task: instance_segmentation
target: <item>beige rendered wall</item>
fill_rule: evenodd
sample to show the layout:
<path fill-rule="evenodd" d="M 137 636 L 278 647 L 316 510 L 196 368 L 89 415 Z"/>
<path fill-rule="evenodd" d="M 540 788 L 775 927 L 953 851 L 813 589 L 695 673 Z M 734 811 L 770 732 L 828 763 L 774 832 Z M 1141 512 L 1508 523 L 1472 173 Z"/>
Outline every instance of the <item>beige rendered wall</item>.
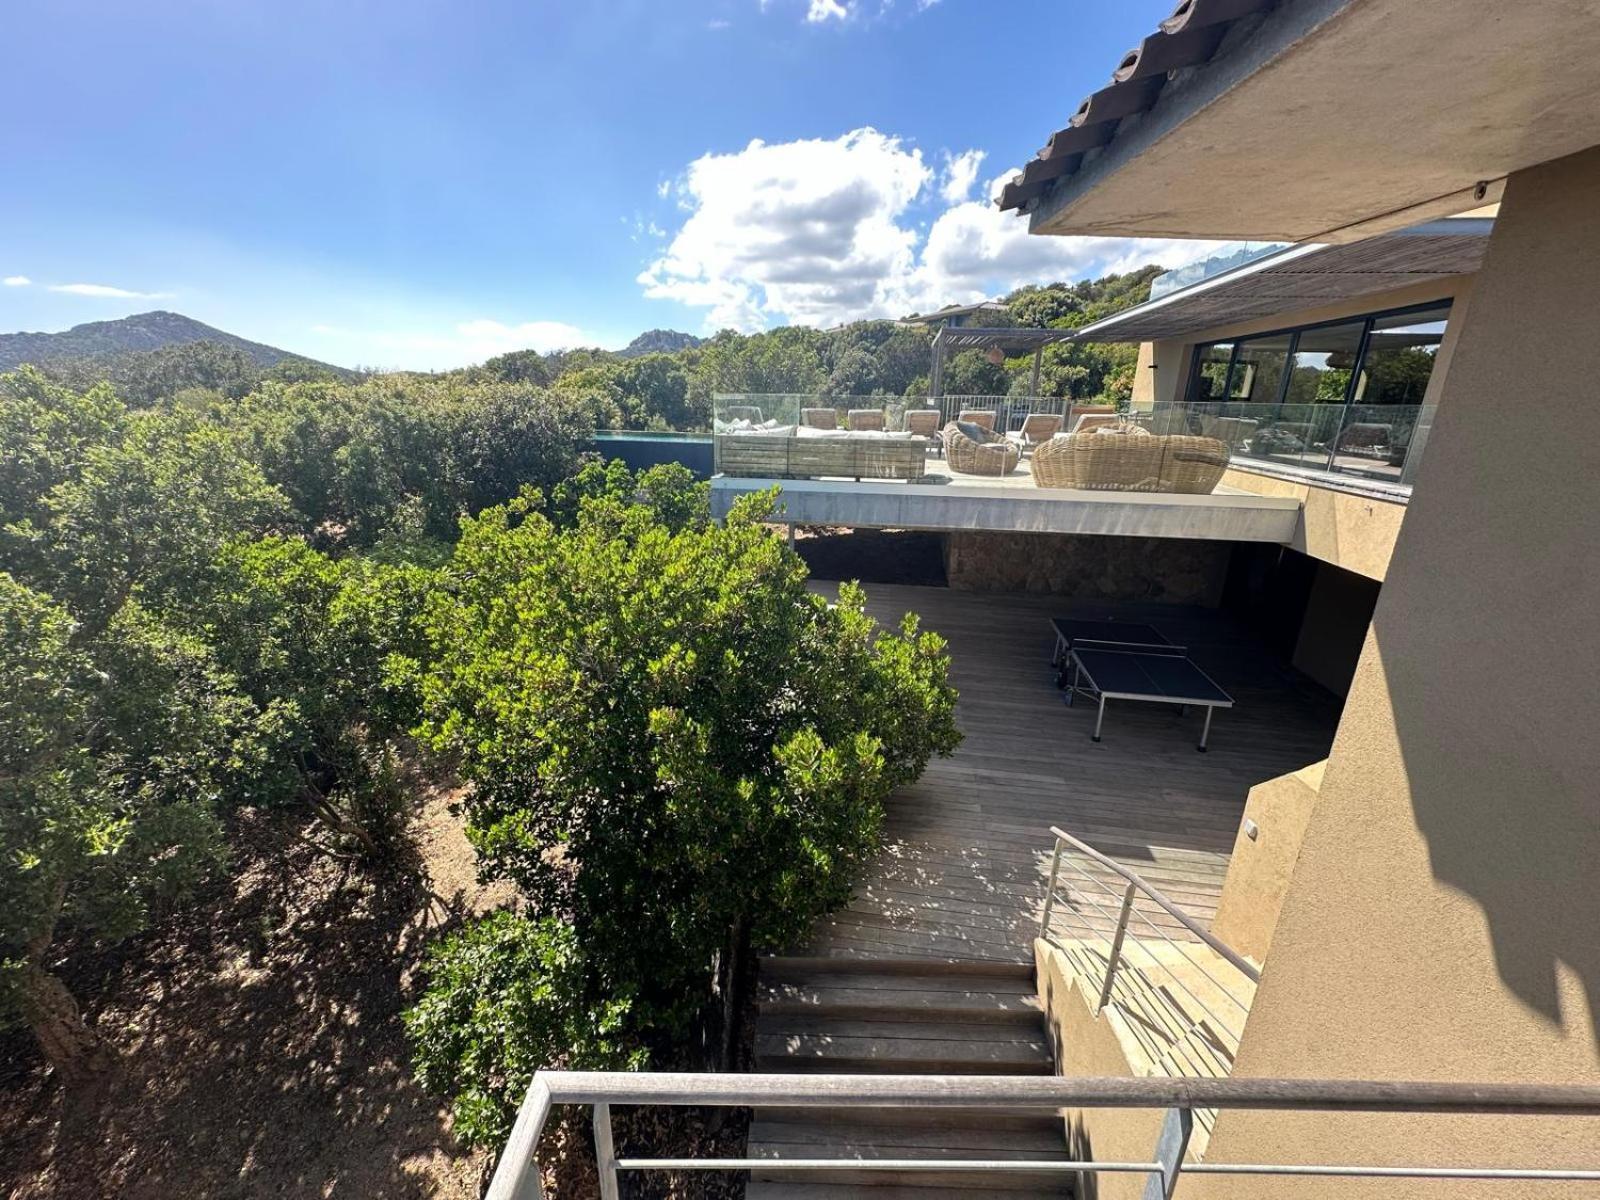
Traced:
<path fill-rule="evenodd" d="M 1059 1074 L 1065 1077 L 1133 1077 L 1134 1071 L 1108 1019 L 1097 1018 L 1092 1010 L 1097 997 L 1083 994 L 1080 981 L 1067 967 L 1062 953 L 1040 938 L 1034 941 L 1036 977 Z M 1064 1114 L 1068 1147 L 1080 1161 L 1148 1161 L 1160 1129 L 1162 1114 L 1150 1109 L 1070 1109 Z M 1143 1194 L 1143 1176 L 1106 1174 L 1090 1184 L 1085 1193 L 1096 1200 L 1137 1200 Z"/>
<path fill-rule="evenodd" d="M 1182 398 L 1181 391 L 1186 382 L 1192 345 L 1183 341 L 1167 340 L 1141 343 L 1140 347 L 1132 397 L 1132 407 L 1137 410 L 1147 410 L 1159 404 L 1165 404 Z"/>
<path fill-rule="evenodd" d="M 1600 289 L 1600 148 L 1512 176 L 1460 336 L 1439 415 L 1329 760 L 1240 1051 L 1238 1075 L 1600 1083 L 1600 606 L 1600 346 L 1595 305 Z M 1230 1112 L 1219 1118 L 1208 1159 L 1600 1165 L 1600 1119 L 1310 1115 Z M 1179 1194 L 1234 1199 L 1292 1195 L 1297 1199 L 1461 1195 L 1462 1187 L 1394 1182 L 1189 1179 Z M 1593 1184 L 1496 1184 L 1495 1197 L 1594 1195 Z M 1531 403 L 1538 416 L 1508 426 L 1508 413 Z"/>
<path fill-rule="evenodd" d="M 1265 961 L 1318 795 L 1326 762 L 1320 762 L 1251 787 L 1216 913 L 1211 925 L 1212 932 L 1231 947 L 1259 964 Z M 1251 823 L 1255 826 L 1255 837 L 1246 835 Z"/>
<path fill-rule="evenodd" d="M 1311 485 L 1305 482 L 1233 468 L 1225 472 L 1220 485 L 1262 495 L 1293 497 L 1301 501 L 1301 511 L 1289 547 L 1319 560 L 1381 582 L 1385 578 L 1397 538 L 1407 510 L 1407 504 L 1364 494 Z"/>

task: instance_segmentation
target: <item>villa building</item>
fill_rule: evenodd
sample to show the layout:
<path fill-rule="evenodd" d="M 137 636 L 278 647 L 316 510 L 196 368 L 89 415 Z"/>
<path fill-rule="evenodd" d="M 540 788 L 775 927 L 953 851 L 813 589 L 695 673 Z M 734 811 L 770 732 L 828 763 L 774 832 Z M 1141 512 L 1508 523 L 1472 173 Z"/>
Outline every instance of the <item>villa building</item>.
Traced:
<path fill-rule="evenodd" d="M 594 1104 L 602 1177 L 661 1165 L 613 1155 L 609 1103 L 751 1104 L 750 1197 L 1048 1195 L 1188 1197 L 1575 1196 L 1600 1188 L 1600 398 L 1600 7 L 1588 0 L 1473 6 L 1434 0 L 1186 0 L 1123 60 L 1000 196 L 1034 234 L 1249 240 L 1155 282 L 1150 300 L 1070 335 L 1140 346 L 1131 411 L 1117 414 L 1027 395 L 976 400 L 720 396 L 711 505 L 720 516 L 744 493 L 777 486 L 791 524 L 923 530 L 941 535 L 950 588 L 871 588 L 881 620 L 911 607 L 950 641 L 964 745 L 890 803 L 887 852 L 851 902 L 790 954 L 763 963 L 753 1078 L 544 1076 L 533 1088 L 490 1195 L 526 1196 L 534 1140 L 552 1101 Z M 1096 683 L 1094 656 L 1149 653 L 1147 692 Z M 1017 333 L 965 321 L 940 330 L 968 347 Z"/>
<path fill-rule="evenodd" d="M 1600 613 L 1600 408 L 1590 394 L 1600 361 L 1594 314 L 1600 270 L 1600 92 L 1593 66 L 1600 28 L 1593 5 L 1538 2 L 1504 7 L 1330 0 L 1271 5 L 1192 2 L 1130 55 L 1003 197 L 1002 206 L 1023 209 L 1033 234 L 1271 238 L 1293 246 L 1167 294 L 1084 333 L 1142 342 L 1141 398 L 1150 405 L 1194 403 L 1226 420 L 1245 406 L 1291 403 L 1307 384 L 1341 396 L 1343 428 L 1367 434 L 1308 462 L 1288 439 L 1242 461 L 1230 479 L 1252 490 L 1299 494 L 1307 554 L 1382 582 L 1355 663 L 1347 701 L 1326 763 L 1251 798 L 1215 928 L 1226 939 L 1238 900 L 1263 970 L 1235 1062 L 1235 1075 L 1582 1083 L 1600 1082 L 1600 878 L 1593 868 L 1600 850 L 1600 636 L 1580 614 Z M 1486 1145 L 1524 1148 L 1548 1166 L 1573 1164 L 1599 1144 L 1591 1122 L 1481 1121 L 1223 1112 L 1207 1149 L 1216 1159 L 1327 1158 L 1358 1145 L 1367 1161 L 1398 1161 L 1422 1147 L 1469 1162 Z M 1402 381 L 1388 366 L 1423 352 L 1435 360 L 1426 378 Z M 1279 1194 L 1266 1179 L 1229 1180 L 1226 1195 Z M 1360 443 L 1394 445 L 1403 425 L 1409 453 L 1380 460 Z M 1294 1195 L 1335 1195 L 1337 1182 L 1300 1182 Z M 1386 491 L 1409 484 L 1404 506 L 1384 517 Z"/>

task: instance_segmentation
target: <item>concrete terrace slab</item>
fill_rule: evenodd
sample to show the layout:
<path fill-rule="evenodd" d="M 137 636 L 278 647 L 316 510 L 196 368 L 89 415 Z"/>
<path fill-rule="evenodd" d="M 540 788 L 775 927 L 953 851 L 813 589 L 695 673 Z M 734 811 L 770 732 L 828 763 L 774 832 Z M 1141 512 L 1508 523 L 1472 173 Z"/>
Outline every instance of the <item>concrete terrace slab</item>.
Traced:
<path fill-rule="evenodd" d="M 835 479 L 785 480 L 716 476 L 711 481 L 712 514 L 721 519 L 739 496 L 777 486 L 787 518 L 797 524 L 868 528 L 1110 535 L 1233 541 L 1288 543 L 1294 535 L 1301 505 L 1296 498 L 1266 496 L 1222 486 L 1209 495 L 1096 491 L 1036 487 L 1025 468 L 1000 478 L 953 475 L 943 461 L 929 463 L 929 474 L 917 482 Z"/>

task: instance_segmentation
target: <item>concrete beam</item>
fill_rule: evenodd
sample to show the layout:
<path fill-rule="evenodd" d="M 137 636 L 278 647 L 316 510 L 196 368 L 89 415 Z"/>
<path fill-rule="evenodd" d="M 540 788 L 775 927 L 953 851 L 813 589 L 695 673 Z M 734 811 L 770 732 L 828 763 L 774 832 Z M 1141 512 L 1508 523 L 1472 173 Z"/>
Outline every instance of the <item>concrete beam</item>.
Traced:
<path fill-rule="evenodd" d="M 1286 544 L 1295 534 L 1301 505 L 1297 498 L 1236 492 L 1190 495 L 985 486 L 980 484 L 932 485 L 875 482 L 771 480 L 719 477 L 711 481 L 712 516 L 723 519 L 738 496 L 779 486 L 784 519 L 792 523 L 857 528 L 895 528 L 937 531 L 983 531 L 1155 537 Z"/>

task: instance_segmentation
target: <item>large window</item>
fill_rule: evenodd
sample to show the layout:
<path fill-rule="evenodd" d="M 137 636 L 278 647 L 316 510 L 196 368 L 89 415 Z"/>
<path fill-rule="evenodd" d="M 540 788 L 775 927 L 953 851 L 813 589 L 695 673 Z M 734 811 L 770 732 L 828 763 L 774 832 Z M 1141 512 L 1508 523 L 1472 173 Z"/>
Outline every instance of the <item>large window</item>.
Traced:
<path fill-rule="evenodd" d="M 1406 463 L 1417 429 L 1427 424 L 1424 398 L 1450 310 L 1446 302 L 1197 346 L 1188 393 L 1191 428 L 1212 426 L 1243 457 L 1393 481 L 1407 480 Z"/>

